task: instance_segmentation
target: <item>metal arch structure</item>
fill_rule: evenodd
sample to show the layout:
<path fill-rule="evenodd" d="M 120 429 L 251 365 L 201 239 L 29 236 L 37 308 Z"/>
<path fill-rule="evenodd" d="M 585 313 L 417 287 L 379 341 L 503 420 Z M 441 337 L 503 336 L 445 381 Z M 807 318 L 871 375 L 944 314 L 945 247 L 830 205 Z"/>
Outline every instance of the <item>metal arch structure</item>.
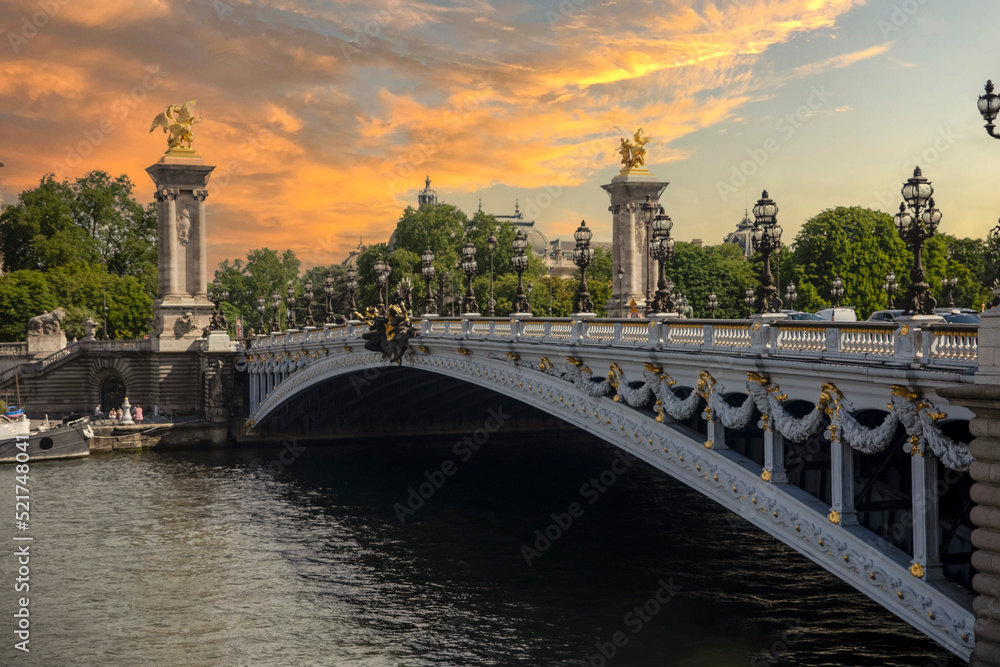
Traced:
<path fill-rule="evenodd" d="M 668 474 L 724 506 L 844 580 L 966 661 L 975 645 L 971 597 L 940 575 L 936 495 L 938 458 L 950 469 L 964 471 L 970 462 L 968 447 L 941 434 L 943 423 L 970 420 L 972 413 L 939 397 L 938 388 L 971 382 L 975 345 L 972 329 L 933 325 L 923 330 L 892 326 L 705 321 L 467 318 L 425 318 L 399 366 L 420 369 L 479 385 L 528 404 L 590 432 Z M 251 411 L 246 428 L 252 432 L 280 407 L 316 385 L 388 365 L 380 354 L 364 350 L 361 324 L 348 324 L 258 338 L 237 361 L 237 370 L 249 373 Z M 859 523 L 854 502 L 854 458 L 882 447 L 901 424 L 911 461 L 913 520 L 911 553 L 907 553 Z M 786 481 L 784 447 L 824 428 L 830 449 L 830 504 Z M 746 424 L 752 415 L 763 433 L 763 466 L 726 445 L 726 430 Z M 866 428 L 850 415 L 877 410 L 886 415 L 881 427 Z M 796 400 L 815 404 L 814 413 L 794 418 L 782 406 Z M 699 412 L 705 423 L 705 435 L 682 423 Z M 731 405 L 724 397 L 746 392 L 743 406 Z M 684 399 L 674 387 L 691 389 Z"/>

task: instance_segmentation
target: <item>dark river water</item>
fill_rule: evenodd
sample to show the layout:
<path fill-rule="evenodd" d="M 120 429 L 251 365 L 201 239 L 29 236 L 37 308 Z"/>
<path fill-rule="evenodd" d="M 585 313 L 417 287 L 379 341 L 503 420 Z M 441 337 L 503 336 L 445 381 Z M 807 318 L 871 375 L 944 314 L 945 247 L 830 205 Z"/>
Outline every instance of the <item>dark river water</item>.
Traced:
<path fill-rule="evenodd" d="M 830 665 L 929 666 L 963 664 L 876 604 L 764 533 L 640 461 L 626 468 L 613 449 L 582 435 L 556 440 L 497 434 L 464 462 L 452 452 L 453 438 L 438 443 L 388 442 L 330 446 L 307 442 L 299 453 L 272 449 L 122 453 L 31 465 L 31 531 L 19 533 L 13 525 L 14 469 L 0 466 L 3 534 L 0 665 L 359 665 L 384 666 L 563 665 L 750 666 Z M 14 650 L 15 563 L 14 534 L 30 534 L 30 654 Z M 449 475 L 435 475 L 450 460 Z"/>

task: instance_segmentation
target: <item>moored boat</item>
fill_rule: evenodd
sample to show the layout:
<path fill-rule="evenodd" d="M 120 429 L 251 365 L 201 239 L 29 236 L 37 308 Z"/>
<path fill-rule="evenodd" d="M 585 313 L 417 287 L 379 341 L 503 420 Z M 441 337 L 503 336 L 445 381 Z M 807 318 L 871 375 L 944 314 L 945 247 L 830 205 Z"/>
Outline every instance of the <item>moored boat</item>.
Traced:
<path fill-rule="evenodd" d="M 20 408 L 8 408 L 7 412 L 0 415 L 0 463 L 16 463 L 18 454 L 23 453 L 27 454 L 27 462 L 47 459 L 74 458 L 89 455 L 89 440 L 94 435 L 88 418 L 84 417 L 61 425 L 45 428 L 47 421 L 38 429 L 31 429 L 31 422 Z M 21 456 L 21 462 L 25 462 L 25 457 Z"/>

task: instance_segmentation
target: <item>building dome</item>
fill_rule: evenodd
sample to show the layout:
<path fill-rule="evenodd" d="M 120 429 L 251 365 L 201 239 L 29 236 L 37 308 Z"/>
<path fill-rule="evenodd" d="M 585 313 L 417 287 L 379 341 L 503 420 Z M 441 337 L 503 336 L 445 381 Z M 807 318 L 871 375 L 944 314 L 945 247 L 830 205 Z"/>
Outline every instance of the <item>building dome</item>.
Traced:
<path fill-rule="evenodd" d="M 743 218 L 738 224 L 737 230 L 726 235 L 724 242 L 734 244 L 740 247 L 746 257 L 749 258 L 753 253 L 752 231 L 754 224 L 749 218 L 747 210 Z"/>

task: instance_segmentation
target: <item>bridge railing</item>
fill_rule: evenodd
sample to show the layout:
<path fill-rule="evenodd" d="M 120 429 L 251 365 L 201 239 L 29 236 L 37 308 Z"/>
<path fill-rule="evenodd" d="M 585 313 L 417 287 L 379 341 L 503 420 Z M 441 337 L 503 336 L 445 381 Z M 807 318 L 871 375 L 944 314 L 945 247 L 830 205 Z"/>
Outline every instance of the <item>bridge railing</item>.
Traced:
<path fill-rule="evenodd" d="M 421 336 L 427 338 L 477 339 L 634 348 L 834 360 L 845 362 L 900 364 L 918 363 L 941 368 L 968 368 L 977 366 L 978 325 L 929 324 L 920 326 L 898 323 L 735 320 L 691 319 L 537 318 L 447 317 L 423 319 L 420 328 Z"/>

